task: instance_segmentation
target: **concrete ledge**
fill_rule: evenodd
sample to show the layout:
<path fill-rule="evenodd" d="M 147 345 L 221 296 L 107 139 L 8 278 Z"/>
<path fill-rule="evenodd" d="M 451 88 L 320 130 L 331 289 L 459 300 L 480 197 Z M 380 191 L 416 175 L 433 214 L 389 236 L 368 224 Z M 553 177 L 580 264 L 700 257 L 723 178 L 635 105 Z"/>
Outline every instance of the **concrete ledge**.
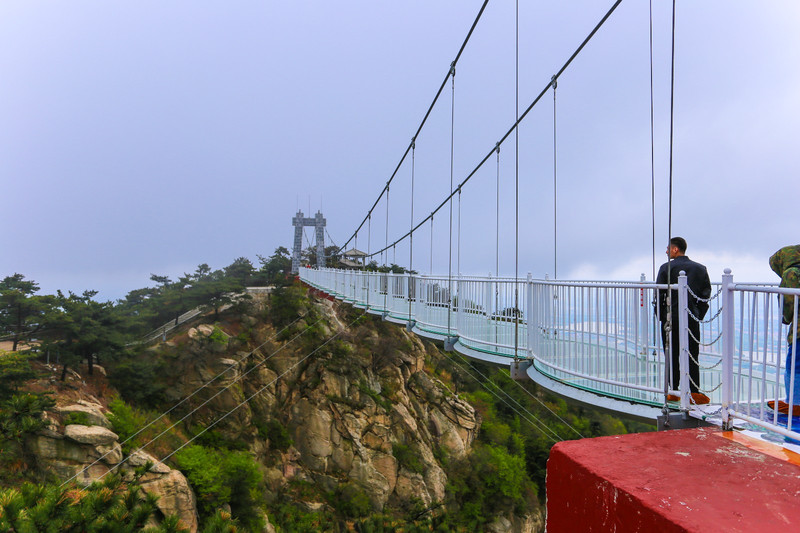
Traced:
<path fill-rule="evenodd" d="M 552 448 L 547 468 L 547 531 L 551 533 L 584 531 L 699 532 L 722 531 L 800 531 L 800 467 L 789 461 L 776 458 L 728 438 L 719 429 L 701 428 L 560 442 Z"/>

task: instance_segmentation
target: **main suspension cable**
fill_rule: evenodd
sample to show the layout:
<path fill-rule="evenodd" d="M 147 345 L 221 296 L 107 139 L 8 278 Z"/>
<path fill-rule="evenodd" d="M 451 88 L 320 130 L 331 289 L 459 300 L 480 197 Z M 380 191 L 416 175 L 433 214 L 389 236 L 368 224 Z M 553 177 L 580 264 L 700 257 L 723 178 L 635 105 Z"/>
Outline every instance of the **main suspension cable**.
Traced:
<path fill-rule="evenodd" d="M 617 0 L 608 11 L 553 77 L 554 79 L 558 79 L 604 24 L 622 1 L 623 0 Z M 550 88 L 552 84 L 552 79 L 534 99 L 509 129 L 498 142 L 497 144 L 502 145 L 513 132 L 518 128 L 520 123 L 527 117 L 530 112 L 540 101 Z M 406 239 L 412 233 L 417 230 L 429 220 L 448 203 L 454 193 L 451 193 L 425 218 L 420 221 L 407 233 L 395 240 L 393 244 L 399 243 Z M 495 146 L 483 157 L 477 165 L 458 186 L 456 189 L 463 187 L 478 172 L 497 149 Z"/>
<path fill-rule="evenodd" d="M 455 58 L 452 62 L 442 83 L 414 135 L 411 142 L 405 151 L 394 171 L 372 206 L 367 215 L 343 246 L 347 246 L 367 220 L 369 216 L 378 204 L 384 192 L 387 192 L 388 188 L 411 150 L 412 146 L 422 130 L 446 85 L 448 80 L 454 73 L 454 68 L 457 64 L 469 41 L 487 5 L 489 0 L 485 0 L 471 26 Z"/>

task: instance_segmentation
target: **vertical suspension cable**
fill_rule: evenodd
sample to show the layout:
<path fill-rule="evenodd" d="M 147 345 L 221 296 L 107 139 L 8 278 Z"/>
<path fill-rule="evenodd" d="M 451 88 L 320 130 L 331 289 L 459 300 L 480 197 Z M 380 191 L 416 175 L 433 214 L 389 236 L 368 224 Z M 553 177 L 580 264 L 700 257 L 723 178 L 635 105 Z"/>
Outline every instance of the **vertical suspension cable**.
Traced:
<path fill-rule="evenodd" d="M 653 19 L 652 0 L 649 1 L 649 43 L 650 65 L 650 129 L 651 151 L 651 220 L 652 242 L 652 281 L 655 282 L 656 278 L 656 239 L 655 216 L 655 182 L 654 145 L 654 76 L 653 71 L 654 67 L 653 54 Z M 658 311 L 652 315 L 653 349 L 653 355 L 656 355 L 659 316 Z"/>
<path fill-rule="evenodd" d="M 674 79 L 675 57 L 675 35 L 676 1 L 673 0 L 672 17 L 671 69 L 670 78 L 670 119 L 669 142 L 669 167 L 668 234 L 667 251 L 669 248 L 671 239 L 673 198 L 673 143 L 674 121 Z M 666 410 L 667 397 L 671 375 L 672 331 L 673 326 L 672 305 L 671 261 L 668 256 L 667 267 L 667 319 L 665 327 L 664 343 L 665 359 L 665 389 L 664 410 Z M 680 384 L 673 384 L 677 388 Z"/>
<path fill-rule="evenodd" d="M 499 141 L 496 145 L 497 159 L 496 188 L 496 247 L 495 275 L 499 278 L 499 213 L 500 191 L 500 145 Z"/>
<path fill-rule="evenodd" d="M 429 222 L 431 222 L 430 245 L 430 262 L 429 275 L 433 276 L 432 275 L 433 261 L 433 250 L 434 228 L 433 226 L 434 222 L 434 218 L 432 214 Z"/>
<path fill-rule="evenodd" d="M 497 159 L 496 197 L 496 247 L 495 276 L 499 279 L 499 209 L 500 187 L 500 143 L 496 143 Z M 494 283 L 494 308 L 493 313 L 497 313 L 499 306 L 499 281 Z M 499 342 L 498 320 L 493 318 L 495 337 L 495 343 Z"/>
<path fill-rule="evenodd" d="M 650 129 L 651 151 L 651 217 L 652 239 L 652 278 L 654 282 L 656 278 L 656 244 L 655 221 L 655 181 L 654 158 L 654 88 L 653 65 L 653 23 L 652 0 L 650 0 L 649 41 L 650 65 Z"/>
<path fill-rule="evenodd" d="M 411 289 L 413 266 L 413 250 L 414 206 L 415 163 L 415 139 L 412 139 L 412 145 L 411 143 L 412 152 L 411 175 L 411 197 L 410 220 L 409 265 L 408 284 L 408 314 L 409 322 L 411 321 L 412 313 L 412 303 Z M 416 285 L 414 285 L 414 297 L 416 300 Z"/>
<path fill-rule="evenodd" d="M 371 212 L 368 216 L 368 244 L 367 257 L 371 259 Z M 367 287 L 366 310 L 370 309 L 369 308 L 369 297 L 371 290 L 371 276 L 367 272 Z"/>
<path fill-rule="evenodd" d="M 386 213 L 385 236 L 385 242 L 384 246 L 386 253 L 386 260 L 384 263 L 384 268 L 388 259 L 388 238 L 389 216 L 389 185 L 387 182 L 386 191 Z M 390 277 L 386 272 L 383 277 L 383 279 L 387 283 L 384 292 L 384 301 L 383 312 L 388 313 L 388 295 L 390 287 L 389 285 Z"/>
<path fill-rule="evenodd" d="M 453 201 L 452 197 L 453 193 L 454 163 L 454 123 L 455 73 L 455 66 L 454 62 L 451 66 L 451 127 L 450 160 L 450 188 L 449 211 L 449 244 L 448 267 L 448 300 L 447 325 L 448 337 L 451 332 L 451 316 L 453 291 L 452 282 L 452 248 L 453 226 Z"/>
<path fill-rule="evenodd" d="M 388 244 L 389 222 L 389 186 L 387 183 L 386 194 L 386 214 L 385 237 L 385 242 L 384 247 L 386 250 L 386 262 L 388 262 Z"/>
<path fill-rule="evenodd" d="M 458 225 L 457 229 L 458 233 L 457 242 L 457 267 L 456 271 L 458 276 L 461 276 L 460 259 L 461 253 L 460 255 L 461 219 L 461 189 L 459 186 L 458 193 L 458 210 L 457 215 Z"/>
<path fill-rule="evenodd" d="M 556 99 L 557 87 L 557 80 L 554 75 L 552 79 L 553 95 L 553 168 L 554 200 L 554 279 L 558 279 L 557 272 L 557 103 Z"/>
<path fill-rule="evenodd" d="M 518 330 L 519 322 L 519 212 L 519 126 L 515 127 L 515 266 L 514 289 L 514 359 L 518 359 L 519 332 Z M 515 107 L 515 122 L 519 123 L 519 0 L 517 0 L 515 14 Z"/>

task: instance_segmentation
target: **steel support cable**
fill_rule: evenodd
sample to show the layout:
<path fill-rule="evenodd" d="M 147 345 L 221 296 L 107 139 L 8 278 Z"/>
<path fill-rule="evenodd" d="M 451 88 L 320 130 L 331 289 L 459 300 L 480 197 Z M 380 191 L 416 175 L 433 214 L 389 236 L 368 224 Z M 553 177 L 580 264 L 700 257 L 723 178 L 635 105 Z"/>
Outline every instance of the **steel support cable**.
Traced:
<path fill-rule="evenodd" d="M 672 17 L 670 89 L 670 116 L 669 139 L 669 175 L 668 212 L 668 236 L 667 251 L 668 255 L 667 266 L 667 292 L 666 296 L 667 320 L 664 326 L 665 376 L 664 387 L 664 404 L 662 410 L 666 415 L 668 409 L 667 404 L 667 397 L 669 393 L 669 385 L 671 374 L 672 337 L 671 333 L 674 323 L 672 313 L 672 306 L 671 259 L 669 255 L 672 233 L 673 187 L 673 155 L 674 111 L 674 79 L 675 57 L 675 34 L 676 2 L 673 0 Z M 677 388 L 680 384 L 674 384 Z M 668 425 L 668 416 L 666 420 Z"/>
<path fill-rule="evenodd" d="M 454 74 L 454 68 L 457 64 L 467 45 L 487 5 L 489 0 L 485 0 L 481 7 L 460 48 L 437 92 L 414 135 L 411 142 L 404 153 L 387 183 L 370 209 L 367 215 L 343 246 L 347 246 L 363 225 L 367 218 L 372 212 L 378 204 L 384 192 L 387 192 L 389 184 L 392 182 L 412 148 L 434 108 L 451 75 Z"/>
<path fill-rule="evenodd" d="M 455 63 L 451 67 L 451 127 L 450 150 L 450 185 L 449 218 L 449 241 L 448 264 L 448 303 L 447 326 L 448 336 L 451 332 L 452 296 L 453 298 L 452 275 L 452 251 L 453 229 L 453 199 L 454 163 L 454 135 L 455 79 Z"/>
<path fill-rule="evenodd" d="M 557 79 L 552 78 L 553 98 L 553 164 L 554 218 L 554 279 L 558 280 L 557 271 L 557 100 L 556 96 L 557 92 Z"/>
<path fill-rule="evenodd" d="M 385 235 L 385 244 L 387 250 L 388 246 L 389 222 L 389 198 L 390 200 L 389 191 L 388 185 L 387 183 L 386 196 L 386 212 Z M 388 261 L 388 252 L 386 255 L 386 261 Z"/>
<path fill-rule="evenodd" d="M 329 239 L 332 245 L 338 249 L 336 250 L 340 250 L 342 249 L 338 247 L 332 238 L 326 227 L 325 232 Z"/>
<path fill-rule="evenodd" d="M 477 165 L 458 186 L 456 190 L 461 188 L 478 172 L 497 149 L 497 145 L 502 145 L 513 132 L 517 129 L 519 125 L 539 102 L 550 88 L 552 84 L 552 79 L 542 90 L 497 143 L 480 161 Z M 622 1 L 623 0 L 617 0 L 614 4 L 559 70 L 553 78 L 558 79 L 574 60 L 577 56 L 600 29 Z M 429 216 L 422 220 L 410 231 L 396 240 L 393 244 L 397 244 L 403 241 L 412 233 L 416 231 L 446 205 L 454 193 L 450 194 L 433 210 Z"/>
<path fill-rule="evenodd" d="M 264 346 L 276 338 L 306 316 L 305 313 L 245 355 L 207 382 L 202 385 L 189 395 L 142 427 L 132 435 L 122 441 L 119 445 L 124 445 L 131 440 L 189 400 L 202 390 L 210 385 L 234 367 L 242 362 Z M 314 323 L 308 326 L 294 337 L 285 343 L 262 361 L 233 381 L 188 414 L 187 417 L 208 403 L 235 383 L 263 364 L 301 335 L 320 322 L 322 317 Z M 115 450 L 111 449 L 68 479 L 61 484 L 62 487 L 88 470 Z M 136 450 L 142 450 L 186 418 L 184 417 L 144 445 Z"/>
<path fill-rule="evenodd" d="M 514 361 L 516 362 L 518 358 L 519 332 L 519 238 L 519 129 L 514 127 L 515 135 L 515 268 L 514 291 Z M 515 4 L 516 8 L 515 15 L 515 113 L 515 117 L 517 124 L 519 121 L 519 1 L 517 0 Z"/>
<path fill-rule="evenodd" d="M 516 380 L 511 379 L 513 383 L 514 383 L 529 396 L 536 401 L 560 421 L 568 427 L 581 438 L 585 438 L 580 432 L 549 407 L 549 406 L 535 395 L 529 391 L 520 383 Z"/>
<path fill-rule="evenodd" d="M 495 274 L 499 278 L 499 216 L 500 190 L 500 142 L 496 144 L 497 159 L 496 186 L 496 237 L 495 248 L 496 256 L 495 267 L 496 265 Z"/>
<path fill-rule="evenodd" d="M 355 323 L 363 318 L 367 313 L 366 309 L 365 311 L 344 328 L 329 338 L 323 343 L 300 359 L 275 378 L 248 397 L 205 428 L 186 442 L 163 458 L 159 460 L 157 464 L 162 464 L 171 457 L 199 437 L 244 405 L 249 403 L 251 400 L 276 383 L 280 379 L 290 372 L 329 343 L 337 338 L 345 331 L 352 327 Z M 97 479 L 101 479 L 114 468 L 112 468 Z"/>
<path fill-rule="evenodd" d="M 367 257 L 371 257 L 370 253 L 371 239 L 371 212 L 368 218 L 368 244 Z M 370 284 L 371 286 L 371 276 L 366 276 L 367 284 L 367 289 L 366 308 L 368 311 L 369 307 L 369 300 L 371 289 Z M 365 265 L 365 271 L 367 266 Z"/>
<path fill-rule="evenodd" d="M 430 218 L 431 225 L 430 223 L 430 266 L 429 275 L 433 275 L 433 252 L 434 230 L 433 226 L 434 222 L 432 215 Z"/>
<path fill-rule="evenodd" d="M 654 151 L 654 85 L 653 62 L 653 25 L 652 0 L 650 0 L 649 21 L 649 43 L 650 65 L 650 129 L 651 151 L 651 216 L 652 238 L 652 278 L 655 282 L 656 274 L 656 244 L 655 221 L 655 174 Z"/>
<path fill-rule="evenodd" d="M 533 427 L 553 442 L 560 442 L 564 440 L 560 435 L 523 406 L 513 398 L 505 391 L 483 374 L 462 355 L 458 354 L 466 364 L 463 365 L 453 358 L 449 358 L 457 366 L 476 381 L 488 392 L 494 396 Z M 514 401 L 519 407 L 519 409 L 509 403 L 494 390 L 490 389 L 485 382 L 491 383 L 508 398 Z M 480 375 L 486 381 L 481 381 L 464 367 L 467 366 Z"/>
<path fill-rule="evenodd" d="M 461 272 L 460 264 L 461 250 L 461 191 L 459 188 L 458 195 L 458 207 L 457 218 L 458 222 L 457 233 L 457 269 L 456 267 L 457 274 L 460 278 Z"/>
<path fill-rule="evenodd" d="M 386 211 L 385 234 L 385 243 L 388 249 L 388 237 L 389 217 L 389 198 L 390 200 L 388 185 L 387 183 L 386 200 Z M 386 281 L 386 286 L 384 291 L 383 287 L 379 287 L 384 293 L 384 297 L 383 312 L 388 312 L 388 296 L 390 288 L 389 283 L 389 277 L 387 272 L 383 277 Z M 386 258 L 383 264 L 384 268 L 388 260 L 388 250 L 387 250 L 386 254 Z"/>
<path fill-rule="evenodd" d="M 413 236 L 411 234 L 409 246 L 409 273 L 408 280 L 409 286 L 407 287 L 408 299 L 408 319 L 411 320 L 412 314 L 412 304 L 411 289 L 413 266 Z M 411 180 L 410 222 L 410 227 L 413 228 L 414 212 L 414 195 L 415 173 L 415 140 L 412 139 Z M 414 287 L 414 296 L 416 299 L 416 284 Z"/>

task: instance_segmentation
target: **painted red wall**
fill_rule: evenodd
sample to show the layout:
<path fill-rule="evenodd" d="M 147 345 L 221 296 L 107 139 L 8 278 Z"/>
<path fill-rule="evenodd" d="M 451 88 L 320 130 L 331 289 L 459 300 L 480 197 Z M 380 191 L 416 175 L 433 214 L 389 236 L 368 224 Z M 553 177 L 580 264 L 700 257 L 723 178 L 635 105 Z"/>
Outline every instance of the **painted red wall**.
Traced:
<path fill-rule="evenodd" d="M 735 440 L 728 431 L 725 435 L 718 429 L 703 428 L 638 434 L 561 442 L 553 447 L 547 465 L 547 533 L 590 531 L 605 532 L 709 532 L 800 531 L 800 468 L 797 464 L 797 455 L 775 446 L 776 453 L 769 455 Z"/>

